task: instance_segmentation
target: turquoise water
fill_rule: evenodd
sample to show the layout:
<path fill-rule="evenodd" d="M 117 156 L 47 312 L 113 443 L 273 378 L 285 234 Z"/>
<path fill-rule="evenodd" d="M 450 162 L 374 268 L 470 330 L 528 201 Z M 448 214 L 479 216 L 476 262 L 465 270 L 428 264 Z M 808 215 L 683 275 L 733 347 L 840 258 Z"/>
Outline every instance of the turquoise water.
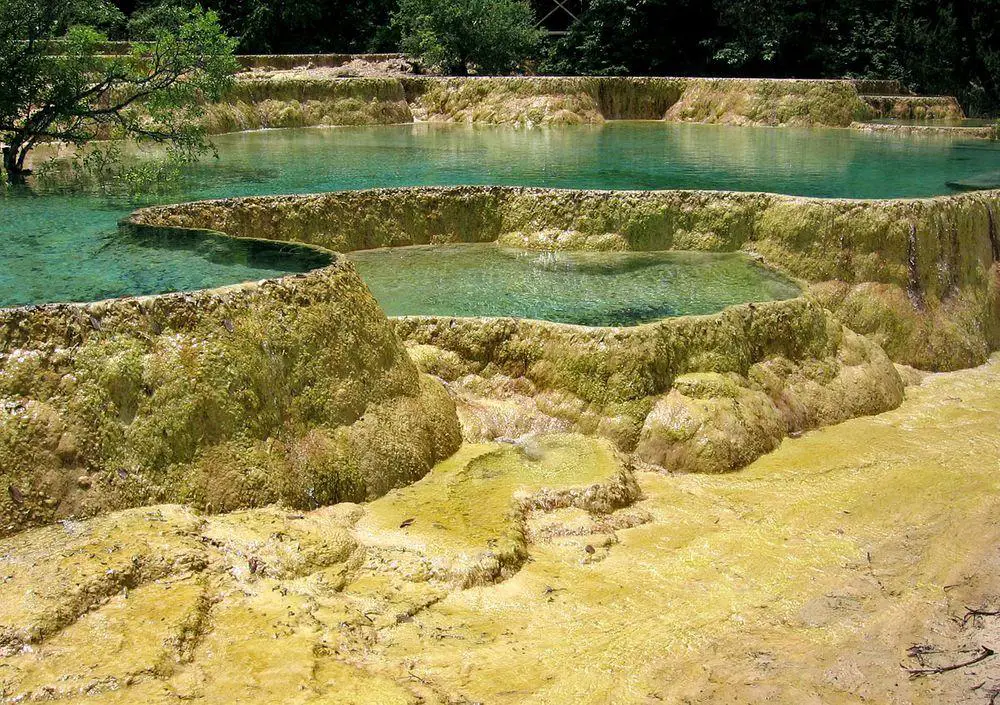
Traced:
<path fill-rule="evenodd" d="M 793 282 L 738 253 L 720 254 L 684 252 L 622 253 L 543 253 L 504 249 L 489 243 L 392 248 L 354 252 L 349 255 L 382 308 L 389 316 L 424 315 L 490 317 L 511 316 L 593 326 L 624 326 L 680 315 L 711 314 L 733 304 L 793 298 L 801 292 Z"/>
<path fill-rule="evenodd" d="M 647 189 L 681 188 L 765 191 L 814 196 L 874 198 L 936 195 L 953 192 L 945 183 L 961 183 L 996 171 L 1000 163 L 1000 145 L 983 141 L 917 140 L 845 130 L 806 130 L 679 125 L 649 122 L 532 130 L 438 125 L 286 130 L 229 135 L 216 138 L 220 157 L 188 167 L 179 182 L 151 201 L 170 202 L 203 198 L 418 185 L 494 184 L 580 188 Z M 207 253 L 189 243 L 155 244 L 124 241 L 116 234 L 115 222 L 141 203 L 109 200 L 95 194 L 65 193 L 52 189 L 12 190 L 0 197 L 0 305 L 86 300 L 217 286 L 302 270 L 302 261 L 251 252 L 239 244 Z"/>

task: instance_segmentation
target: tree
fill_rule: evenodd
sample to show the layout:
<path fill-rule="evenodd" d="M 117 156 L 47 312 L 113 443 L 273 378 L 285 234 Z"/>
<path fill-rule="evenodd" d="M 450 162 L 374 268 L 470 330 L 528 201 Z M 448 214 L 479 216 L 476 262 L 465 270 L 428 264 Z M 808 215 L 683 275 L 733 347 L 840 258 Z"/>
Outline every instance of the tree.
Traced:
<path fill-rule="evenodd" d="M 473 66 L 479 74 L 507 74 L 516 69 L 537 51 L 543 33 L 535 28 L 534 13 L 526 0 L 400 0 L 398 10 L 393 14 L 392 25 L 402 38 L 401 47 L 405 53 L 418 57 L 425 63 L 451 74 L 466 75 Z"/>
<path fill-rule="evenodd" d="M 373 49 L 379 29 L 388 24 L 391 10 L 396 4 L 391 0 L 242 0 L 205 0 L 204 5 L 217 11 L 227 32 L 238 39 L 240 53 L 286 53 L 363 52 Z"/>
<path fill-rule="evenodd" d="M 715 28 L 715 19 L 710 2 L 703 0 L 591 0 L 577 22 L 570 27 L 569 34 L 557 42 L 547 69 L 564 74 L 631 75 L 700 75 L 706 71 L 707 51 L 702 44 Z"/>
<path fill-rule="evenodd" d="M 146 40 L 133 43 L 124 55 L 108 56 L 99 54 L 110 27 L 123 23 L 123 16 L 105 0 L 0 0 L 0 140 L 6 143 L 3 168 L 11 182 L 24 181 L 26 155 L 41 141 L 63 141 L 79 145 L 98 139 L 128 139 L 166 143 L 195 154 L 207 146 L 205 134 L 197 125 L 206 101 L 217 100 L 229 86 L 237 66 L 233 53 L 235 43 L 223 34 L 216 14 L 197 8 L 176 12 L 173 23 L 150 28 Z"/>

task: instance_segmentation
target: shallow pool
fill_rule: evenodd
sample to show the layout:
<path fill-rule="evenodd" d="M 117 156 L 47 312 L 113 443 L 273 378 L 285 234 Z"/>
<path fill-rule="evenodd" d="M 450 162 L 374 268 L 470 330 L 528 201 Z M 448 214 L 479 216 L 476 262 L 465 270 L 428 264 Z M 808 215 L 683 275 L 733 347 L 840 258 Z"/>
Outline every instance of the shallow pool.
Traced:
<path fill-rule="evenodd" d="M 626 326 L 678 315 L 711 314 L 733 304 L 792 298 L 801 292 L 793 282 L 738 253 L 719 254 L 686 252 L 612 253 L 570 252 L 544 253 L 505 249 L 491 244 L 463 244 L 390 248 L 356 252 L 349 255 L 383 309 L 390 316 L 423 315 L 489 317 L 510 316 L 593 326 Z"/>
<path fill-rule="evenodd" d="M 73 301 L 211 287 L 301 270 L 301 261 L 250 256 L 235 245 L 232 257 L 211 256 L 187 241 L 153 246 L 120 240 L 114 223 L 140 204 L 203 198 L 397 186 L 483 184 L 622 189 L 708 189 L 765 191 L 812 196 L 873 197 L 927 196 L 953 192 L 947 183 L 965 183 L 999 169 L 1000 145 L 984 141 L 918 140 L 846 130 L 730 127 L 631 122 L 599 126 L 525 130 L 447 125 L 426 125 L 278 130 L 216 137 L 220 158 L 188 167 L 181 180 L 156 198 L 133 203 L 53 189 L 11 190 L 0 197 L 0 306 Z"/>

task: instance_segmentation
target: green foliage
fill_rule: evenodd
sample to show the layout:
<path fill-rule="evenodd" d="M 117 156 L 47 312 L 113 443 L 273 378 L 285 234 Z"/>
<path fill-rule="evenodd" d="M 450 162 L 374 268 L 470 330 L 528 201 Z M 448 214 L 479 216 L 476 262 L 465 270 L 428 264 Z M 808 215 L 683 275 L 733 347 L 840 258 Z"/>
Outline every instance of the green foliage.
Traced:
<path fill-rule="evenodd" d="M 478 74 L 506 74 L 515 70 L 537 51 L 543 33 L 534 28 L 535 20 L 533 11 L 525 0 L 401 0 L 391 22 L 402 38 L 401 46 L 404 51 L 447 73 L 465 75 L 473 66 Z"/>
<path fill-rule="evenodd" d="M 710 3 L 703 0 L 592 0 L 586 11 L 570 29 L 570 33 L 556 44 L 545 69 L 559 74 L 632 75 L 702 75 L 709 53 L 702 43 L 708 29 L 715 25 L 714 12 Z"/>
<path fill-rule="evenodd" d="M 955 94 L 971 114 L 1000 112 L 1000 3 L 990 0 L 712 0 L 593 0 L 567 35 L 554 45 L 545 69 L 562 74 L 701 75 L 770 77 L 898 79 L 917 92 Z"/>
<path fill-rule="evenodd" d="M 169 23 L 149 24 L 141 41 L 133 42 L 123 54 L 109 56 L 101 53 L 111 27 L 121 23 L 122 15 L 104 0 L 3 0 L 0 4 L 0 23 L 8 41 L 0 41 L 0 139 L 10 146 L 3 165 L 11 180 L 23 180 L 25 157 L 38 142 L 58 140 L 80 145 L 100 138 L 172 143 L 189 155 L 208 148 L 203 131 L 196 125 L 206 102 L 217 99 L 228 89 L 237 66 L 233 54 L 235 43 L 222 32 L 217 15 L 197 7 L 190 10 L 174 10 Z"/>
<path fill-rule="evenodd" d="M 381 48 L 374 45 L 379 28 L 388 24 L 390 13 L 395 4 L 392 0 L 367 0 L 363 3 L 352 0 L 238 0 L 210 0 L 206 5 L 217 10 L 228 32 L 240 38 L 239 50 L 243 53 L 290 53 L 359 52 Z"/>

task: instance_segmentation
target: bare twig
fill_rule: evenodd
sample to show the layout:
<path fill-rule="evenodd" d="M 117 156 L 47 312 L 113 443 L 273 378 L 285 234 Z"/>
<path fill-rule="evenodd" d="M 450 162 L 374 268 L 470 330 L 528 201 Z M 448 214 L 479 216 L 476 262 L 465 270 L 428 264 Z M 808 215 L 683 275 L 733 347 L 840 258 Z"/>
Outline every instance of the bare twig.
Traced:
<path fill-rule="evenodd" d="M 944 666 L 929 668 L 912 669 L 906 668 L 909 674 L 911 679 L 916 679 L 924 676 L 941 674 L 973 665 L 981 662 L 997 653 L 989 647 L 983 646 L 977 656 L 965 662 Z"/>
<path fill-rule="evenodd" d="M 970 620 L 974 620 L 977 618 L 992 616 L 1000 616 L 1000 610 L 988 610 L 984 608 L 975 608 L 966 606 L 967 613 L 962 620 L 962 626 L 964 627 Z"/>
<path fill-rule="evenodd" d="M 869 567 L 869 571 L 872 577 L 876 582 L 878 586 L 882 592 L 886 592 L 886 588 L 882 582 L 878 577 L 875 572 L 870 551 L 866 552 L 867 562 Z"/>

